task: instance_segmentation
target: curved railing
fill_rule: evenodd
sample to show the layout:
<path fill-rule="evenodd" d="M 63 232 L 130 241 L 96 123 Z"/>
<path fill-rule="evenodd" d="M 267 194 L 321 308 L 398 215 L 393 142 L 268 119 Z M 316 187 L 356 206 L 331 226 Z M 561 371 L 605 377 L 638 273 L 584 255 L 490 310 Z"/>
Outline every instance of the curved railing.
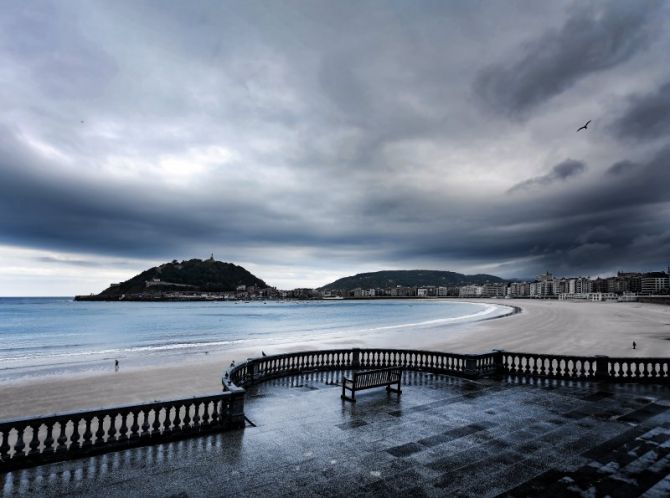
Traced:
<path fill-rule="evenodd" d="M 206 396 L 183 399 L 113 407 L 94 410 L 67 413 L 49 416 L 17 419 L 0 422 L 0 471 L 58 461 L 150 444 L 154 444 L 197 435 L 218 432 L 227 429 L 244 427 L 244 390 L 233 389 L 226 392 Z"/>
<path fill-rule="evenodd" d="M 395 349 L 355 349 L 309 351 L 276 355 L 252 359 L 231 368 L 225 374 L 223 380 L 224 388 L 245 387 L 274 378 L 317 371 L 367 369 L 389 367 L 400 367 L 410 370 L 474 377 L 494 373 L 497 367 L 495 362 L 496 352 L 481 354 L 460 354 L 430 351 Z"/>
<path fill-rule="evenodd" d="M 473 378 L 488 376 L 493 374 L 545 378 L 625 382 L 670 382 L 670 358 L 612 358 L 605 356 L 576 356 L 510 352 L 498 350 L 482 354 L 462 354 L 417 350 L 383 349 L 359 349 L 355 348 L 298 352 L 251 359 L 228 370 L 223 377 L 224 390 L 245 387 L 275 378 L 312 372 L 394 367 Z"/>

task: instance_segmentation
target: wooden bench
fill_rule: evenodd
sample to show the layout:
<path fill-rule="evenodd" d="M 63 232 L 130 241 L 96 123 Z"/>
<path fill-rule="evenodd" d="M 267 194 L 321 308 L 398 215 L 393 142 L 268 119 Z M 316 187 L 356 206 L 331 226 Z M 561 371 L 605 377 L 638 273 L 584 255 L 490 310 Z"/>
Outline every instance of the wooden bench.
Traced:
<path fill-rule="evenodd" d="M 393 392 L 401 394 L 401 384 L 402 368 L 396 367 L 377 369 L 368 371 L 354 372 L 351 379 L 345 377 L 343 380 L 341 399 L 353 402 L 356 402 L 355 395 L 356 391 L 370 388 L 386 386 L 387 392 Z M 346 396 L 346 390 L 351 390 L 351 397 Z M 397 390 L 390 386 L 397 383 Z"/>

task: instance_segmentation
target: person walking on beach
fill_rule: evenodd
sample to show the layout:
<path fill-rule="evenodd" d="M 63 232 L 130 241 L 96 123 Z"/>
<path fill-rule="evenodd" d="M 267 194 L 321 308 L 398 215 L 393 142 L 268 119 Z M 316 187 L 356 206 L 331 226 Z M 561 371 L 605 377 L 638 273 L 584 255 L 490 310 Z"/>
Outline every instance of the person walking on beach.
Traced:
<path fill-rule="evenodd" d="M 632 346 L 632 347 L 635 351 L 636 347 L 636 343 L 637 342 L 633 341 Z"/>
<path fill-rule="evenodd" d="M 118 359 L 115 359 L 115 372 L 118 372 L 119 368 L 119 363 Z"/>

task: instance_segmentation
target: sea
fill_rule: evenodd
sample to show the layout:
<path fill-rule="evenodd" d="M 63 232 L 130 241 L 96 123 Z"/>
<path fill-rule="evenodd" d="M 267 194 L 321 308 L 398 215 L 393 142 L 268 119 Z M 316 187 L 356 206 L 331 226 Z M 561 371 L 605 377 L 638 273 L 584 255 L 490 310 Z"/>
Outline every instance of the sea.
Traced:
<path fill-rule="evenodd" d="M 116 359 L 125 367 L 172 364 L 206 354 L 244 347 L 261 350 L 284 344 L 343 338 L 357 338 L 394 331 L 440 326 L 448 332 L 450 326 L 501 316 L 510 313 L 510 308 L 483 303 L 458 302 L 451 300 L 381 300 L 190 302 L 81 302 L 68 298 L 0 298 L 0 383 L 54 376 L 108 371 Z"/>

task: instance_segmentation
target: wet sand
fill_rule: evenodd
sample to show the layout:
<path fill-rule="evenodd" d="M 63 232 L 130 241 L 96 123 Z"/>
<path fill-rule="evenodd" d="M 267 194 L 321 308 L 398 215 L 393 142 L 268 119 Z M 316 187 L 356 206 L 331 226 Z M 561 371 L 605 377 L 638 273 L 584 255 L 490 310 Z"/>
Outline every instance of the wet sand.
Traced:
<path fill-rule="evenodd" d="M 362 336 L 313 341 L 264 349 L 268 354 L 317 349 L 364 347 L 406 348 L 471 353 L 486 352 L 496 348 L 510 351 L 581 355 L 638 356 L 670 357 L 670 306 L 635 303 L 600 303 L 518 300 L 483 300 L 488 303 L 519 306 L 523 312 L 502 318 L 460 325 L 442 325 L 390 330 Z M 150 367 L 127 370 L 122 364 L 119 372 L 115 372 L 111 363 L 109 373 L 74 377 L 61 377 L 0 384 L 0 419 L 37 415 L 165 399 L 173 399 L 221 392 L 221 374 L 233 360 L 237 362 L 260 355 L 260 351 L 239 348 L 221 353 L 204 355 L 196 361 L 183 362 L 169 367 Z M 637 341 L 638 349 L 632 350 L 632 340 Z"/>

